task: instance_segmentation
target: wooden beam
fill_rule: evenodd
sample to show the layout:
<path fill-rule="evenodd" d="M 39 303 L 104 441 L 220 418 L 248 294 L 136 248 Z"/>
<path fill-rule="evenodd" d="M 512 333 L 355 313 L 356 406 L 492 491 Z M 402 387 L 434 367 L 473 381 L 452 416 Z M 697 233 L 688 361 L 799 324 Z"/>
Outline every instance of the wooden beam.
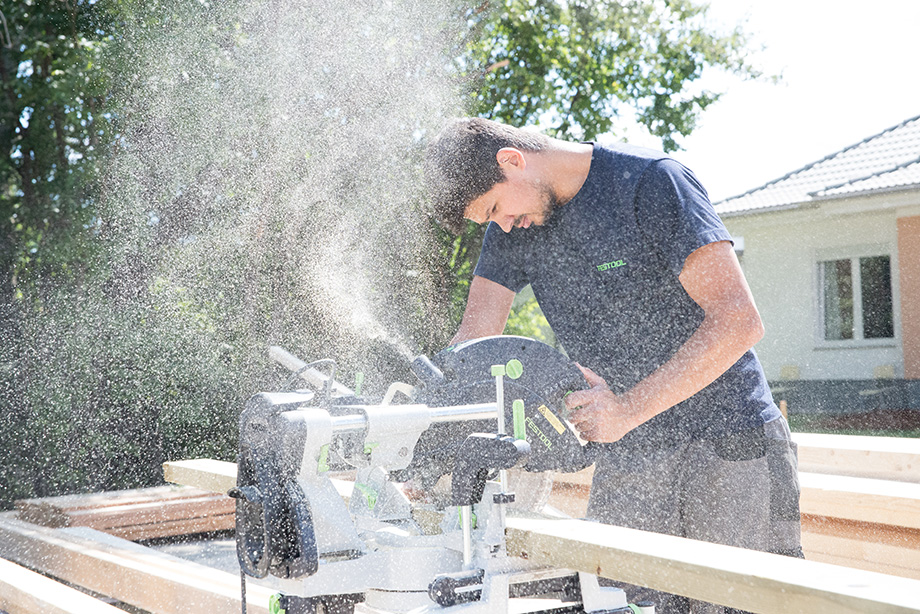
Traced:
<path fill-rule="evenodd" d="M 237 614 L 241 609 L 239 576 L 194 563 L 86 528 L 49 529 L 21 521 L 8 514 L 0 514 L 0 556 L 59 579 L 145 610 L 153 614 L 187 614 L 199 612 Z M 253 614 L 267 614 L 271 590 L 249 583 L 247 591 L 247 608 Z"/>
<path fill-rule="evenodd" d="M 16 501 L 20 520 L 54 528 L 73 526 L 86 526 L 131 540 L 194 534 L 210 531 L 233 529 L 234 523 L 235 501 L 228 496 L 183 486 L 165 486 L 142 489 L 28 499 Z"/>
<path fill-rule="evenodd" d="M 0 610 L 9 614 L 124 614 L 124 611 L 80 591 L 4 559 L 0 559 Z"/>
<path fill-rule="evenodd" d="M 15 504 L 20 519 L 44 526 L 55 527 L 69 526 L 69 512 L 90 510 L 117 505 L 128 505 L 153 501 L 164 502 L 199 497 L 203 495 L 204 491 L 182 486 L 167 485 L 157 487 L 67 495 L 17 500 Z"/>
<path fill-rule="evenodd" d="M 836 518 L 803 514 L 802 519 L 802 538 L 803 548 L 808 559 L 920 580 L 920 530 L 881 524 L 853 521 Z"/>
<path fill-rule="evenodd" d="M 792 438 L 798 447 L 799 471 L 809 473 L 821 473 L 920 483 L 920 438 L 883 437 L 803 433 L 793 433 Z M 593 467 L 574 473 L 556 473 L 554 481 L 576 485 L 590 485 L 593 474 Z"/>
<path fill-rule="evenodd" d="M 856 521 L 893 525 L 920 530 L 920 484 L 907 483 L 895 481 L 824 474 L 800 473 L 801 496 L 800 506 L 803 513 L 821 516 L 827 516 Z"/>
<path fill-rule="evenodd" d="M 579 520 L 546 520 L 508 518 L 508 555 L 523 557 L 538 563 L 587 572 L 615 580 L 648 587 L 761 614 L 920 614 L 920 581 L 708 543 Z"/>
<path fill-rule="evenodd" d="M 910 482 L 920 482 L 920 439 L 914 438 L 864 436 L 803 433 L 793 433 L 793 440 L 798 446 L 799 470 L 803 472 L 822 473 Z"/>
<path fill-rule="evenodd" d="M 237 467 L 235 463 L 206 459 L 194 459 L 181 461 L 164 462 L 164 479 L 169 482 L 193 487 L 214 492 L 226 492 L 236 485 L 237 475 Z M 343 476 L 349 472 L 330 473 L 330 480 L 339 493 L 346 501 L 350 498 L 353 488 L 353 474 L 350 480 L 332 476 Z"/>
<path fill-rule="evenodd" d="M 225 494 L 232 488 L 236 486 L 237 476 L 237 467 L 235 463 L 204 458 L 169 462 L 163 463 L 164 473 L 164 478 L 167 482 L 194 487 L 205 491 Z"/>
<path fill-rule="evenodd" d="M 799 476 L 802 489 L 800 503 L 802 513 L 920 529 L 920 484 L 897 481 L 801 472 Z M 575 517 L 586 508 L 589 486 L 584 484 L 586 474 L 580 472 L 576 474 L 563 474 L 555 476 L 554 490 L 549 502 L 564 511 L 571 511 Z"/>

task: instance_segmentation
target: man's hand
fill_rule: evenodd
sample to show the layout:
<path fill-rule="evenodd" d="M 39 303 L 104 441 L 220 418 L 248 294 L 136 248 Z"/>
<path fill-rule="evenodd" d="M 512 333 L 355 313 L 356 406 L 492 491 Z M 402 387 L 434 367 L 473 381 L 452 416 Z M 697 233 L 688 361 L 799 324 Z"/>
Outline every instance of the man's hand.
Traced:
<path fill-rule="evenodd" d="M 616 442 L 641 423 L 637 418 L 637 410 L 627 402 L 626 397 L 614 394 L 608 387 L 604 379 L 589 369 L 578 364 L 591 388 L 587 390 L 573 392 L 565 397 L 565 402 L 569 412 L 569 420 L 584 440 L 606 443 Z"/>

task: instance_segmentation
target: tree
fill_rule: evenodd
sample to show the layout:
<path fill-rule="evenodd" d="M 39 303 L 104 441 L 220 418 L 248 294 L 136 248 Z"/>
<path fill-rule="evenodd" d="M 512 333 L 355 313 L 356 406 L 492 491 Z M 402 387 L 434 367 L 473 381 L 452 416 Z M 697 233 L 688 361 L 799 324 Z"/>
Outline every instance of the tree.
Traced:
<path fill-rule="evenodd" d="M 679 149 L 679 137 L 691 134 L 701 113 L 721 95 L 698 86 L 704 71 L 724 71 L 748 78 L 757 78 L 761 74 L 745 60 L 749 41 L 740 26 L 727 33 L 717 33 L 707 22 L 708 5 L 691 0 L 491 0 L 468 12 L 471 31 L 458 53 L 457 68 L 468 80 L 471 112 L 515 126 L 535 125 L 557 138 L 592 141 L 602 134 L 622 135 L 630 124 L 639 123 L 660 140 L 665 151 Z M 458 238 L 442 234 L 449 273 L 442 276 L 453 284 L 450 294 L 462 301 L 466 295 L 483 230 L 470 225 Z M 511 316 L 508 331 L 532 330 L 533 304 L 525 304 Z M 451 315 L 458 320 L 461 310 L 455 307 Z"/>
<path fill-rule="evenodd" d="M 93 187 L 111 130 L 111 117 L 107 112 L 107 91 L 110 75 L 100 58 L 111 39 L 109 13 L 99 4 L 85 0 L 62 2 L 25 0 L 3 6 L 0 58 L 0 139 L 11 147 L 0 160 L 0 269 L 3 273 L 1 304 L 9 305 L 13 275 L 20 282 L 39 282 L 43 261 L 55 260 L 57 254 L 73 263 L 80 259 L 64 256 L 93 216 Z"/>
<path fill-rule="evenodd" d="M 101 1 L 77 0 L 62 2 L 25 0 L 3 3 L 0 13 L 0 141 L 9 144 L 0 162 L 0 422 L 0 503 L 16 493 L 27 494 L 40 485 L 43 476 L 34 471 L 52 442 L 43 439 L 45 429 L 62 428 L 52 410 L 39 417 L 28 396 L 29 380 L 39 383 L 42 366 L 31 363 L 39 355 L 28 352 L 27 339 L 34 314 L 49 307 L 48 301 L 62 286 L 74 291 L 85 274 L 94 246 L 84 240 L 92 224 L 95 200 L 95 184 L 112 128 L 107 106 L 108 70 L 100 59 L 112 36 L 110 14 Z M 47 391 L 46 401 L 54 398 L 52 391 Z"/>

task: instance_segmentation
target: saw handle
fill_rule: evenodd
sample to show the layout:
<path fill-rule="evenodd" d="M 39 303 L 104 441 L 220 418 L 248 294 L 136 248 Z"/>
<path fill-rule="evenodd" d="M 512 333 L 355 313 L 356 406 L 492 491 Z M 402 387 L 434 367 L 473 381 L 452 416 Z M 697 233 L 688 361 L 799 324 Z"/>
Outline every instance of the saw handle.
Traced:
<path fill-rule="evenodd" d="M 495 434 L 473 433 L 468 436 L 460 447 L 455 459 L 451 480 L 451 504 L 458 506 L 468 506 L 477 503 L 481 500 L 486 480 L 491 471 L 497 469 L 509 469 L 523 463 L 531 452 L 530 444 L 525 440 L 520 440 L 507 435 Z"/>

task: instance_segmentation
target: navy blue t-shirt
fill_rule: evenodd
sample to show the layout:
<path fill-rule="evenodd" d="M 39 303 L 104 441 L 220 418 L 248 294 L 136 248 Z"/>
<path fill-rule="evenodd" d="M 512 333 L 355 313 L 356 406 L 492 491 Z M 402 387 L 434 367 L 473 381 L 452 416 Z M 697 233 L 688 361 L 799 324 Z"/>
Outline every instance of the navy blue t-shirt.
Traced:
<path fill-rule="evenodd" d="M 518 292 L 529 283 L 554 333 L 570 358 L 602 375 L 613 392 L 624 393 L 672 357 L 702 323 L 704 312 L 688 295 L 678 280 L 686 257 L 700 246 L 732 239 L 709 202 L 708 196 L 691 171 L 661 153 L 625 145 L 595 146 L 590 171 L 582 188 L 572 200 L 554 211 L 544 225 L 504 233 L 496 223 L 489 224 L 475 274 Z M 778 415 L 761 366 L 752 349 L 708 387 L 628 433 L 614 448 L 629 453 L 647 446 L 671 446 L 691 439 L 709 438 L 753 428 Z"/>

